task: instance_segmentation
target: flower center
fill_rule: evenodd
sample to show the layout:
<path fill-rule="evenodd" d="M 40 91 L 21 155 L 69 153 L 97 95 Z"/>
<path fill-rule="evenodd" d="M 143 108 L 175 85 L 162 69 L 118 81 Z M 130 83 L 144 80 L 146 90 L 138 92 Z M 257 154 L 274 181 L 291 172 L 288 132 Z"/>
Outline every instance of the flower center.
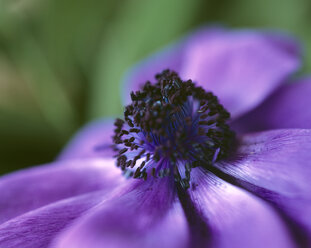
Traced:
<path fill-rule="evenodd" d="M 189 188 L 190 174 L 191 168 L 199 166 L 210 167 L 215 162 L 227 156 L 234 136 L 227 123 L 230 115 L 218 101 L 216 96 L 200 87 L 196 87 L 191 80 L 182 81 L 175 72 L 166 70 L 156 76 L 157 83 L 153 85 L 148 81 L 141 90 L 131 94 L 132 103 L 125 108 L 124 115 L 124 120 L 118 118 L 115 122 L 116 129 L 113 137 L 117 160 L 117 165 L 123 170 L 125 175 L 130 177 L 147 179 L 148 175 L 155 177 L 161 177 L 171 175 L 185 188 Z"/>

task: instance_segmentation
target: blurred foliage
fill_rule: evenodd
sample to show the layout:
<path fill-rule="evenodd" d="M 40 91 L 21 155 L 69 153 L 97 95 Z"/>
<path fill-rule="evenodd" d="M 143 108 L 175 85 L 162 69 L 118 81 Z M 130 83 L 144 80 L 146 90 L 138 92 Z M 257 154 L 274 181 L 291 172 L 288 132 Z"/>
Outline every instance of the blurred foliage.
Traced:
<path fill-rule="evenodd" d="M 217 23 L 231 27 L 244 28 L 269 28 L 282 29 L 298 37 L 305 46 L 305 72 L 310 72 L 311 60 L 311 33 L 309 29 L 311 18 L 311 2 L 307 0 L 261 0 L 256 1 L 242 0 L 221 1 L 211 0 L 159 0 L 155 1 L 134 0 L 0 0 L 0 174 L 28 166 L 51 161 L 78 128 L 91 119 L 106 116 L 115 116 L 121 114 L 120 83 L 125 71 L 135 62 L 184 35 L 189 31 L 201 25 Z"/>

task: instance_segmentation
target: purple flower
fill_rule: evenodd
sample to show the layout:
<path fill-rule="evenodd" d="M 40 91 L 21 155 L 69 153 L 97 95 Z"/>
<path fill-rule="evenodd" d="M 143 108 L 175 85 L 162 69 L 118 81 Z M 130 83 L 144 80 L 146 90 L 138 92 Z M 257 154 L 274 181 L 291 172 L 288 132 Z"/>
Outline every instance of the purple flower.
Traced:
<path fill-rule="evenodd" d="M 123 99 L 130 105 L 129 91 L 138 90 L 141 83 L 154 79 L 155 74 L 169 68 L 177 72 L 182 80 L 170 72 L 165 72 L 157 77 L 158 86 L 147 85 L 142 92 L 132 94 L 132 105 L 126 109 L 124 121 L 119 120 L 115 131 L 112 120 L 100 120 L 89 125 L 77 135 L 54 163 L 9 174 L 0 178 L 0 247 L 67 247 L 236 247 L 309 247 L 311 243 L 311 109 L 311 79 L 293 80 L 289 78 L 300 66 L 299 50 L 297 44 L 288 37 L 274 33 L 249 31 L 230 31 L 219 29 L 203 29 L 144 61 L 127 75 Z M 113 158 L 115 152 L 111 148 L 113 134 L 118 158 Z M 122 174 L 145 179 L 126 179 Z M 231 113 L 232 120 L 229 124 L 226 110 Z M 234 139 L 231 130 L 236 132 Z"/>

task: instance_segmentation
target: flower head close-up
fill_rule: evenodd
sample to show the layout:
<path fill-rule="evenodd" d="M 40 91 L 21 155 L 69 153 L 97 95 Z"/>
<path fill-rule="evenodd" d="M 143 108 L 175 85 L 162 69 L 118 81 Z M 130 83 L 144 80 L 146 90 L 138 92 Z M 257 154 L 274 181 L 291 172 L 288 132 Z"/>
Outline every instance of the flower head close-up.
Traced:
<path fill-rule="evenodd" d="M 116 119 L 101 119 L 87 125 L 71 140 L 54 162 L 4 175 L 0 179 L 0 247 L 48 248 L 134 248 L 138 247 L 185 248 L 195 247 L 236 248 L 290 248 L 311 247 L 311 118 L 311 78 L 299 79 L 295 73 L 300 69 L 301 50 L 296 40 L 284 34 L 270 31 L 240 30 L 229 30 L 218 28 L 202 28 L 135 65 L 125 75 L 121 94 L 124 105 L 124 114 Z"/>

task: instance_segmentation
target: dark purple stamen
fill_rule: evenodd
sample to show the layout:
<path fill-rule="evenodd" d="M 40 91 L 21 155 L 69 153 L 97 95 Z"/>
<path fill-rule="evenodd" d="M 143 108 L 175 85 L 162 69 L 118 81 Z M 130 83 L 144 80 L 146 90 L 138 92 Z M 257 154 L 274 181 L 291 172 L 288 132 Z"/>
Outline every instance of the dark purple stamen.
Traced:
<path fill-rule="evenodd" d="M 154 177 L 162 177 L 170 175 L 174 175 L 175 180 L 185 188 L 189 187 L 191 168 L 199 166 L 209 167 L 215 162 L 227 156 L 232 144 L 234 134 L 226 123 L 231 116 L 218 101 L 217 97 L 200 87 L 196 87 L 191 80 L 182 81 L 175 72 L 166 70 L 156 75 L 157 83 L 153 85 L 149 82 L 145 83 L 141 91 L 131 92 L 132 103 L 125 108 L 124 115 L 124 120 L 119 119 L 115 121 L 114 147 L 117 152 L 117 164 L 124 172 L 126 176 L 147 179 L 148 174 Z"/>

